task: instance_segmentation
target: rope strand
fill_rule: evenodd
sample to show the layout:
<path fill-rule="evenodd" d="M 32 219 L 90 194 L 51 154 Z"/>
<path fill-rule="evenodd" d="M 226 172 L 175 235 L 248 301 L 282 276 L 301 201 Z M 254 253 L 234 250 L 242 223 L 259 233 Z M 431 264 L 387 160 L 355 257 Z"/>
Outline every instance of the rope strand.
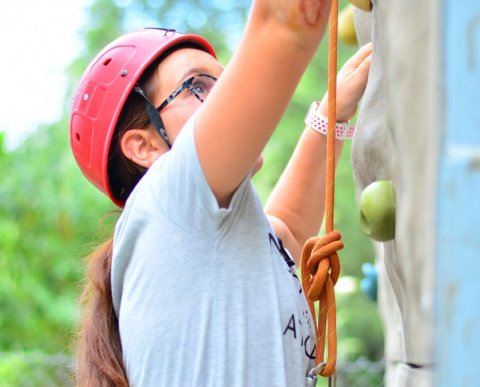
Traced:
<path fill-rule="evenodd" d="M 329 41 L 328 80 L 328 124 L 327 135 L 325 219 L 326 236 L 310 238 L 305 244 L 302 253 L 301 269 L 303 287 L 316 329 L 317 340 L 316 351 L 316 364 L 325 363 L 325 368 L 319 373 L 323 376 L 329 377 L 335 373 L 337 354 L 336 308 L 334 287 L 340 274 L 340 262 L 337 251 L 343 248 L 340 232 L 334 230 L 335 163 L 335 141 L 336 107 L 337 49 L 338 19 L 338 0 L 332 0 L 330 15 Z M 318 323 L 314 306 L 315 301 L 319 301 L 319 314 Z M 324 362 L 326 341 L 328 343 L 327 354 L 327 361 Z"/>
<path fill-rule="evenodd" d="M 338 0 L 332 0 L 330 17 L 329 40 L 328 79 L 328 121 L 327 144 L 327 158 L 326 181 L 326 204 L 325 208 L 326 224 L 326 232 L 328 233 L 334 230 L 334 204 L 335 182 L 335 137 L 336 115 L 336 92 L 337 60 L 338 8 Z"/>

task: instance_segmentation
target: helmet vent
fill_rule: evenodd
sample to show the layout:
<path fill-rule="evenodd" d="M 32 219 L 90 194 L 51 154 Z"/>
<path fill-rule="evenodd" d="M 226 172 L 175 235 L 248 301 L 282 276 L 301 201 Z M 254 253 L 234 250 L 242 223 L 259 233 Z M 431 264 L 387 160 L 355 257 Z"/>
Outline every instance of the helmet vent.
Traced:
<path fill-rule="evenodd" d="M 80 143 L 80 135 L 77 131 L 75 134 L 75 137 L 78 143 Z"/>
<path fill-rule="evenodd" d="M 104 67 L 105 66 L 109 65 L 112 59 L 113 58 L 107 58 L 103 63 Z"/>

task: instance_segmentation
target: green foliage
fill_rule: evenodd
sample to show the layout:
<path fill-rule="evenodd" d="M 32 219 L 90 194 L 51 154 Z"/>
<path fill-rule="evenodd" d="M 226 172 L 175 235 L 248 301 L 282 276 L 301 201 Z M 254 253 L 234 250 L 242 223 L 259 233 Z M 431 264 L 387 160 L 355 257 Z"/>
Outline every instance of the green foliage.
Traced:
<path fill-rule="evenodd" d="M 100 242 L 110 235 L 118 213 L 106 197 L 86 182 L 76 165 L 68 145 L 68 107 L 66 103 L 64 119 L 40 128 L 15 150 L 5 150 L 4 135 L 0 134 L 0 269 L 0 385 L 35 385 L 22 382 L 29 366 L 21 355 L 6 356 L 1 353 L 18 353 L 71 354 L 78 317 L 77 301 L 83 278 L 83 258 Z M 238 39 L 247 14 L 249 2 L 228 0 L 191 0 L 182 2 L 153 0 L 94 0 L 88 9 L 88 24 L 81 34 L 85 45 L 82 55 L 74 61 L 68 70 L 72 89 L 88 64 L 101 47 L 122 32 L 146 26 L 163 26 L 203 34 L 216 45 L 221 62 L 226 63 Z M 326 88 L 326 46 L 324 42 L 306 73 L 286 114 L 265 152 L 265 167 L 254 181 L 262 198 L 266 198 L 286 163 L 303 128 L 303 118 L 311 100 L 320 99 Z M 366 355 L 373 360 L 382 356 L 382 335 L 375 305 L 368 303 L 356 288 L 355 292 L 339 296 L 338 324 L 340 333 L 339 356 L 350 359 Z M 341 253 L 344 274 L 352 276 L 357 283 L 361 274 L 360 266 L 364 262 L 373 260 L 373 248 L 361 231 L 349 158 L 350 146 L 346 145 L 337 172 L 336 213 L 336 226 L 342 231 L 347 248 Z M 343 61 L 354 52 L 341 46 L 339 62 Z M 71 101 L 71 89 L 65 101 Z"/>
<path fill-rule="evenodd" d="M 0 189 L 1 206 L 0 211 L 0 252 L 2 269 L 0 279 L 0 345 L 3 350 L 32 350 L 38 348 L 54 352 L 65 349 L 70 339 L 76 318 L 75 300 L 83 273 L 81 258 L 86 253 L 85 244 L 98 240 L 98 211 L 108 211 L 108 202 L 101 195 L 90 188 L 76 166 L 68 146 L 67 123 L 63 121 L 46 128 L 41 128 L 29 137 L 21 147 L 6 154 L 0 161 L 1 170 L 9 172 L 2 174 Z"/>
<path fill-rule="evenodd" d="M 223 53 L 229 51 L 229 47 L 236 44 L 245 23 L 246 18 L 250 1 L 242 0 L 196 0 L 180 1 L 142 0 L 138 1 L 128 0 L 123 3 L 130 4 L 136 3 L 137 12 L 142 15 L 149 15 L 153 23 L 158 26 L 173 28 L 179 31 L 200 33 L 210 41 L 212 42 L 218 52 Z"/>
<path fill-rule="evenodd" d="M 0 158 L 2 158 L 4 156 L 5 152 L 5 133 L 4 133 L 0 131 Z"/>
<path fill-rule="evenodd" d="M 47 356 L 43 353 L 39 352 L 12 352 L 8 353 L 0 354 L 0 387 L 6 387 L 19 386 L 24 387 L 53 386 L 59 386 L 66 387 L 74 385 L 74 379 L 73 366 L 71 358 L 65 355 Z"/>

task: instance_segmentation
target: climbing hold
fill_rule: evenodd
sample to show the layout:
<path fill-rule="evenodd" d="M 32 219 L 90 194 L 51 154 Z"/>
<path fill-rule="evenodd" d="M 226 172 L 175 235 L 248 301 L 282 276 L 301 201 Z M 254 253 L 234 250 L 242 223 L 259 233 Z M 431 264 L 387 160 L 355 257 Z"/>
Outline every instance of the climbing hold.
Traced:
<path fill-rule="evenodd" d="M 395 194 L 391 181 L 381 180 L 372 183 L 364 189 L 360 197 L 360 208 L 361 222 L 364 232 L 373 239 L 379 241 L 387 241 L 395 238 Z"/>
<path fill-rule="evenodd" d="M 361 280 L 360 285 L 362 292 L 366 295 L 369 300 L 376 302 L 377 300 L 378 278 L 377 268 L 373 264 L 369 263 L 364 263 L 361 268 L 364 275 L 364 278 Z"/>
<path fill-rule="evenodd" d="M 338 32 L 338 36 L 341 41 L 346 45 L 358 45 L 357 37 L 354 23 L 353 6 L 348 5 L 339 13 Z"/>
<path fill-rule="evenodd" d="M 371 12 L 372 8 L 372 4 L 370 0 L 349 0 L 351 4 L 362 10 L 367 12 Z"/>

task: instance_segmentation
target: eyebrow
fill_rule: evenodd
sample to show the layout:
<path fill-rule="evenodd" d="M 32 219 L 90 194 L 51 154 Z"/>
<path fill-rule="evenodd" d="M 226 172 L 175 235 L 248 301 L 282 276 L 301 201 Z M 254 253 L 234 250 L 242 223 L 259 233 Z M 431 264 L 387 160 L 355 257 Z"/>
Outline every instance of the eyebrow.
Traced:
<path fill-rule="evenodd" d="M 193 67 L 189 69 L 182 75 L 177 83 L 179 85 L 180 85 L 186 80 L 192 77 L 193 76 L 200 74 L 204 74 L 205 73 L 209 74 L 209 73 L 204 67 L 198 66 L 197 67 Z"/>

